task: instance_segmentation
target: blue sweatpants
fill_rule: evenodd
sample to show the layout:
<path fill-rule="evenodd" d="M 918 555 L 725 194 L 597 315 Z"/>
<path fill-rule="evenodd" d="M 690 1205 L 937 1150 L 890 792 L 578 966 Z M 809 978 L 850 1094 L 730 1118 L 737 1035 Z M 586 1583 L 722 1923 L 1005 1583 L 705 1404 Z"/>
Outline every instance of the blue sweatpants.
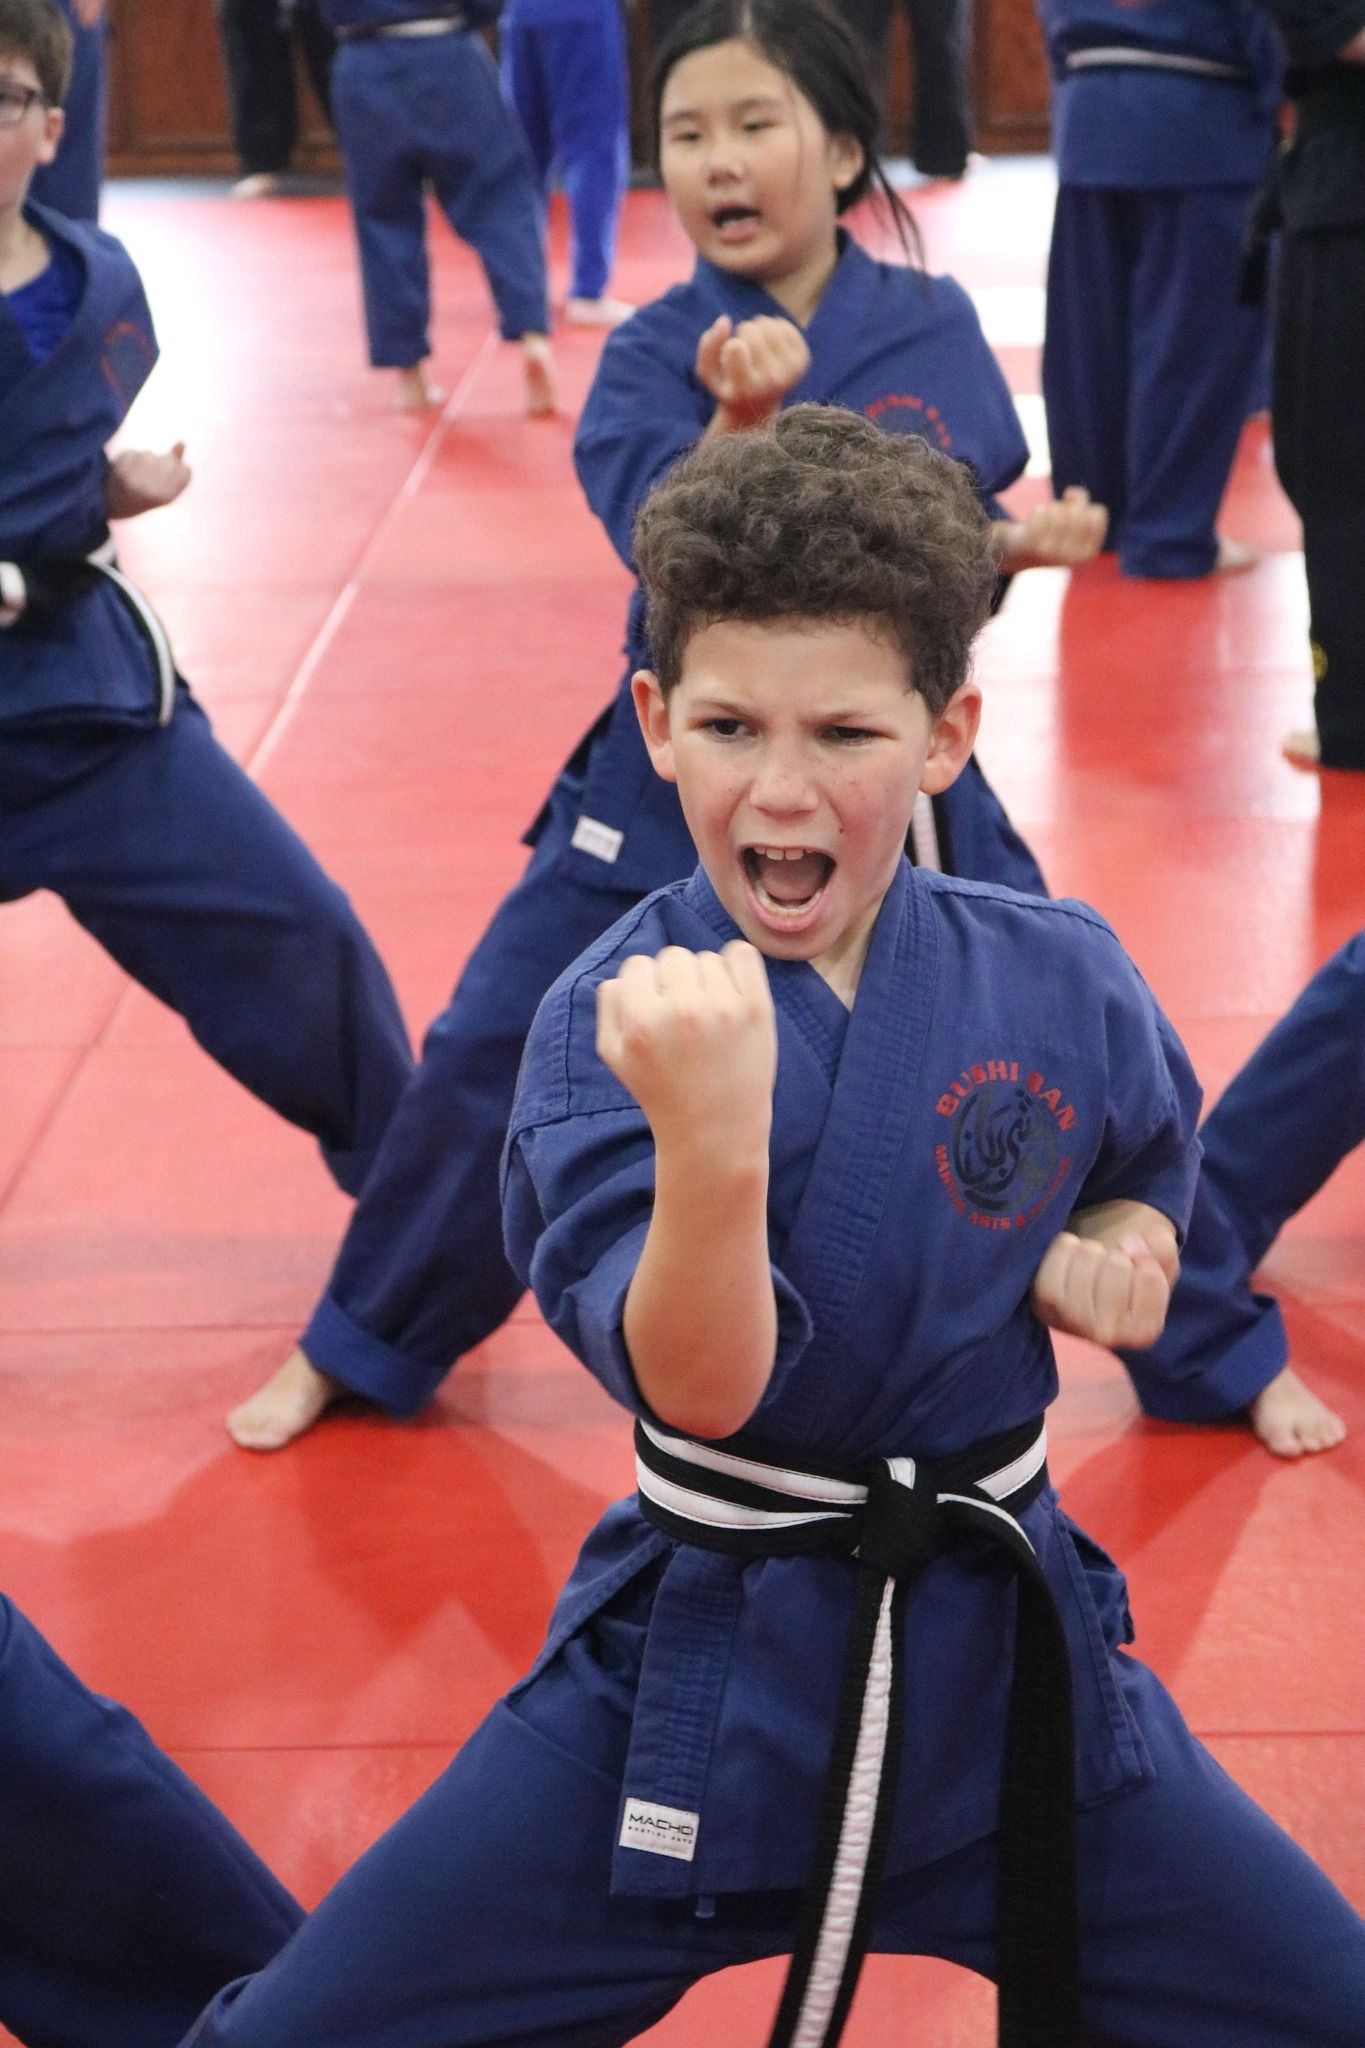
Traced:
<path fill-rule="evenodd" d="M 1286 1221 L 1318 1190 L 1344 1156 L 1365 1140 L 1365 938 L 1363 931 L 1330 958 L 1228 1087 L 1202 1127 L 1203 1165 L 1179 1280 L 1162 1337 L 1148 1350 L 1122 1354 L 1143 1405 L 1151 1413 L 1183 1419 L 1209 1419 L 1245 1407 L 1286 1364 L 1290 1353 L 1281 1310 L 1273 1297 L 1253 1291 L 1250 1278 Z"/>
<path fill-rule="evenodd" d="M 107 44 L 109 27 L 107 16 L 92 26 L 81 25 L 69 4 L 65 8 L 74 36 L 73 70 L 65 107 L 65 129 L 54 162 L 35 171 L 30 190 L 31 199 L 73 219 L 97 221 L 106 150 L 107 114 Z"/>
<path fill-rule="evenodd" d="M 265 1965 L 302 1921 L 302 1911 L 222 1815 L 123 1708 L 90 1692 L 9 1600 L 0 1594 L 0 2022 L 29 2048 L 172 2048 L 208 1998 L 225 1982 Z"/>
<path fill-rule="evenodd" d="M 183 1017 L 195 1037 L 219 1064 L 279 1114 L 316 1137 L 335 1180 L 349 1194 L 358 1191 L 412 1067 L 406 1032 L 387 973 L 348 901 L 259 789 L 217 744 L 204 713 L 182 689 L 169 725 L 150 729 L 69 724 L 0 732 L 0 902 L 49 888 L 127 973 Z"/>
<path fill-rule="evenodd" d="M 355 1210 L 329 1283 L 300 1340 L 313 1366 L 398 1415 L 414 1414 L 429 1399 L 456 1360 L 504 1323 L 523 1291 L 504 1254 L 498 1172 L 523 1047 L 540 1001 L 561 972 L 648 891 L 588 885 L 564 862 L 583 794 L 578 778 L 566 772 L 553 792 L 545 825 L 523 878 L 505 899 L 464 970 L 450 1003 L 427 1033 L 419 1066 L 403 1096 Z M 951 871 L 1045 895 L 1042 874 L 974 762 L 941 805 L 941 828 L 950 845 Z M 676 851 L 648 885 L 664 886 L 689 870 L 686 834 L 679 817 Z"/>
<path fill-rule="evenodd" d="M 1238 303 L 1243 231 L 1254 194 L 1246 185 L 1130 191 L 1063 185 L 1058 190 L 1048 273 L 1043 385 L 1055 492 L 1080 484 L 1110 509 L 1109 540 L 1126 575 L 1191 578 L 1209 573 L 1217 557 L 1216 518 L 1256 386 L 1266 331 L 1265 314 Z"/>
<path fill-rule="evenodd" d="M 549 319 L 541 208 L 526 145 L 502 96 L 492 59 L 479 36 L 467 32 L 426 38 L 380 38 L 342 43 L 332 68 L 332 107 L 357 234 L 370 360 L 375 367 L 409 368 L 429 356 L 430 279 L 426 240 L 426 192 L 429 185 L 453 229 L 479 255 L 496 305 L 503 338 L 548 331 Z"/>
<path fill-rule="evenodd" d="M 605 292 L 613 268 L 617 223 L 628 174 L 628 81 L 623 22 L 614 0 L 593 19 L 576 20 L 560 27 L 503 25 L 500 41 L 504 86 L 524 128 L 543 191 L 548 191 L 551 174 L 558 170 L 569 205 L 571 226 L 571 297 L 598 298 Z"/>
<path fill-rule="evenodd" d="M 560 1660 L 493 1711 L 438 1781 L 338 1884 L 268 1969 L 222 1991 L 186 2039 L 185 2048 L 546 2048 L 617 2048 L 660 2021 L 694 1982 L 723 1968 L 790 1951 L 799 1895 L 783 1891 L 719 1896 L 707 1902 L 608 1895 L 629 1728 L 626 1710 L 612 1705 L 600 1665 L 592 1687 L 575 1684 Z M 1154 1768 L 1152 1778 L 1077 1816 L 1085 2048 L 1358 2048 L 1365 2037 L 1365 1926 L 1338 1890 L 1225 1774 L 1191 1734 L 1159 1681 L 1136 1660 L 1119 1655 L 1114 1667 Z M 989 1977 L 994 1965 L 995 1844 L 991 1837 L 913 1873 L 884 1881 L 872 1951 L 937 1955 Z"/>

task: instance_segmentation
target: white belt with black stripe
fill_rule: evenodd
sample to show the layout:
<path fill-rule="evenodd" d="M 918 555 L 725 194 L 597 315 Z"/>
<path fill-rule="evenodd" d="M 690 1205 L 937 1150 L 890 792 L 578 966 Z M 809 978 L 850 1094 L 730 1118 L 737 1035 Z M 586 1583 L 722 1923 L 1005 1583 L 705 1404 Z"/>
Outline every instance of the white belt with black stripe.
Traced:
<path fill-rule="evenodd" d="M 79 554 L 30 565 L 0 560 L 0 630 L 12 628 L 29 613 L 38 616 L 51 612 L 102 577 L 116 588 L 147 642 L 156 670 L 158 689 L 158 724 L 165 726 L 173 714 L 177 681 L 173 654 L 165 628 L 146 598 L 118 567 L 114 540 L 106 530 L 98 544 Z"/>
<path fill-rule="evenodd" d="M 743 1558 L 826 1552 L 856 1557 L 859 1565 L 853 1617 L 815 1855 L 789 1969 L 768 2048 L 834 2048 L 841 2036 L 872 1929 L 897 1780 L 905 1607 L 915 1579 L 938 1555 L 976 1535 L 999 1545 L 1016 1568 L 1019 1608 L 1000 1812 L 997 1935 L 1000 2048 L 1073 2048 L 1079 2040 L 1079 1970 L 1075 1868 L 1074 1763 L 1070 1669 L 1064 1626 L 1032 1545 L 1017 1516 L 1047 1485 L 1045 1425 L 1040 1420 L 978 1443 L 949 1459 L 886 1458 L 861 1471 L 793 1469 L 744 1437 L 728 1439 L 729 1449 L 678 1437 L 640 1419 L 635 1434 L 640 1509 L 648 1521 L 679 1541 Z"/>

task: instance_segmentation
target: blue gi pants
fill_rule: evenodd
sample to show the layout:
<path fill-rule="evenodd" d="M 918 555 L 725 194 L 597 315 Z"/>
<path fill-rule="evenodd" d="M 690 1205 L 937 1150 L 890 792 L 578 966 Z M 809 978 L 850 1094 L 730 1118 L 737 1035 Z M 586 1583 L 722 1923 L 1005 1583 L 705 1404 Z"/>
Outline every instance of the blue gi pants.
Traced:
<path fill-rule="evenodd" d="M 454 1362 L 504 1323 L 523 1291 L 504 1254 L 497 1174 L 523 1047 L 541 999 L 561 972 L 646 892 L 589 886 L 566 870 L 563 861 L 578 815 L 581 785 L 567 772 L 552 794 L 548 817 L 522 880 L 505 899 L 465 968 L 451 1000 L 426 1035 L 419 1066 L 403 1095 L 348 1229 L 330 1280 L 300 1340 L 313 1366 L 398 1415 L 413 1415 L 431 1397 Z M 949 793 L 946 821 L 954 872 L 1047 894 L 1041 873 L 974 765 Z M 681 878 L 664 871 L 653 886 Z"/>
<path fill-rule="evenodd" d="M 386 971 L 347 899 L 256 786 L 217 744 L 204 714 L 183 690 L 169 726 L 150 729 L 69 724 L 0 732 L 0 902 L 50 888 L 125 971 L 181 1015 L 210 1056 L 270 1107 L 317 1138 L 329 1169 L 345 1192 L 357 1192 L 412 1067 L 406 1033 Z"/>
<path fill-rule="evenodd" d="M 1145 1409 L 1183 1419 L 1213 1418 L 1246 1406 L 1287 1363 L 1289 1351 L 1281 1310 L 1273 1297 L 1252 1291 L 1250 1278 L 1284 1224 L 1322 1185 L 1343 1157 L 1365 1139 L 1365 931 L 1331 957 L 1229 1086 L 1201 1129 L 1204 1163 L 1179 1278 L 1162 1338 L 1150 1350 L 1122 1354 Z"/>
<path fill-rule="evenodd" d="M 455 1360 L 501 1326 L 524 1291 L 504 1254 L 497 1174 L 523 1048 L 540 1001 L 559 974 L 639 899 L 639 892 L 592 889 L 572 879 L 559 864 L 577 813 L 573 795 L 560 786 L 552 799 L 551 816 L 520 883 L 508 894 L 467 964 L 448 1006 L 427 1032 L 420 1063 L 394 1114 L 381 1152 L 349 1227 L 331 1279 L 300 1341 L 312 1363 L 397 1414 L 413 1414 L 432 1396 Z"/>
<path fill-rule="evenodd" d="M 608 12 L 559 27 L 503 25 L 500 38 L 504 86 L 526 133 L 543 192 L 548 190 L 551 173 L 557 166 L 571 211 L 571 297 L 598 298 L 605 292 L 613 268 L 617 223 L 628 174 L 628 84 L 623 24 L 614 0 Z"/>
<path fill-rule="evenodd" d="M 349 1872 L 263 1974 L 223 1990 L 185 2041 L 185 2048 L 613 2048 L 656 2024 L 696 1980 L 728 1966 L 790 1951 L 799 1896 L 785 1891 L 720 1896 L 706 1902 L 608 1895 L 629 1724 L 600 1663 L 586 1686 L 565 1669 L 570 1657 L 496 1707 L 434 1787 Z M 1085 2042 L 1095 2048 L 1359 2048 L 1365 2026 L 1365 1926 L 1329 1880 L 1227 1777 L 1194 1738 L 1154 1675 L 1122 1656 L 1115 1668 L 1155 1769 L 1152 1779 L 1078 1815 Z M 993 1967 L 995 1844 L 991 1838 L 883 1885 L 871 1943 L 873 1951 L 938 1955 L 989 1977 Z"/>
<path fill-rule="evenodd" d="M 482 262 L 505 340 L 548 330 L 549 320 L 541 212 L 526 145 L 501 94 L 493 62 L 481 39 L 471 32 L 427 38 L 384 37 L 342 44 L 331 72 L 333 111 L 356 227 L 371 364 L 377 367 L 409 368 L 429 356 L 430 277 L 426 243 L 426 190 L 428 182 L 456 234 L 473 247 Z"/>
<path fill-rule="evenodd" d="M 106 150 L 107 110 L 107 17 L 90 27 L 79 23 L 68 3 L 63 9 L 71 23 L 74 40 L 72 77 L 64 109 L 66 125 L 55 161 L 35 171 L 30 190 L 31 199 L 73 219 L 97 221 Z"/>
<path fill-rule="evenodd" d="M 263 1968 L 303 1919 L 302 1911 L 220 1812 L 153 1742 L 129 1712 L 89 1691 L 16 1608 L 0 1595 L 0 2022 L 32 2048 L 171 2048 L 210 1995 L 241 1971 Z"/>
<path fill-rule="evenodd" d="M 1062 184 L 1058 191 L 1049 263 L 1043 381 L 1055 492 L 1080 484 L 1110 509 L 1109 539 L 1125 575 L 1192 578 L 1212 570 L 1218 549 L 1214 525 L 1255 389 L 1265 334 L 1264 312 L 1238 304 L 1243 230 L 1254 194 L 1244 185 L 1129 191 Z"/>

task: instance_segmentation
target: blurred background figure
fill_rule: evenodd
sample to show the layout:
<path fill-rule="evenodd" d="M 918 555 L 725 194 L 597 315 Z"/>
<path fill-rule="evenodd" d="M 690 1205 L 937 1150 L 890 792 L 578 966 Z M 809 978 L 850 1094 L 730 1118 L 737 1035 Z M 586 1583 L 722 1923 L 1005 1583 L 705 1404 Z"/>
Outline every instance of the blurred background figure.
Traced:
<path fill-rule="evenodd" d="M 1365 357 L 1365 0 L 1330 8 L 1315 0 L 1266 0 L 1284 38 L 1289 67 L 1285 87 L 1297 113 L 1292 143 L 1280 161 L 1276 204 L 1282 230 L 1276 295 L 1273 435 L 1278 475 L 1303 523 L 1315 689 L 1314 726 L 1290 733 L 1283 745 L 1291 758 L 1335 768 L 1365 771 L 1365 581 L 1360 570 L 1365 541 L 1365 402 L 1361 389 L 1361 364 Z"/>
<path fill-rule="evenodd" d="M 524 129 L 543 191 L 547 197 L 556 174 L 568 201 L 571 233 L 571 273 L 564 314 L 571 322 L 612 327 L 628 316 L 631 306 L 609 295 L 619 213 L 629 171 L 629 83 L 624 28 L 618 0 L 509 0 L 499 24 L 503 85 Z"/>
<path fill-rule="evenodd" d="M 72 79 L 65 105 L 66 124 L 55 162 L 36 171 L 29 193 L 34 200 L 74 219 L 97 221 L 105 155 L 107 116 L 107 74 L 106 51 L 108 31 L 106 0 L 57 0 L 73 26 L 74 44 Z"/>
<path fill-rule="evenodd" d="M 309 0 L 217 0 L 217 12 L 234 142 L 242 174 L 232 191 L 237 198 L 269 197 L 279 190 L 281 174 L 288 170 L 298 138 L 298 107 L 293 48 L 297 40 L 318 102 L 330 121 L 330 70 L 336 42 Z"/>
<path fill-rule="evenodd" d="M 913 64 L 914 95 L 908 151 L 917 169 L 928 178 L 961 178 L 966 170 L 974 136 L 968 83 L 971 29 L 970 0 L 901 0 L 909 22 Z M 884 82 L 888 74 L 887 47 L 895 0 L 842 0 L 839 9 L 865 43 L 873 79 Z M 887 137 L 890 153 L 900 154 L 901 137 Z"/>

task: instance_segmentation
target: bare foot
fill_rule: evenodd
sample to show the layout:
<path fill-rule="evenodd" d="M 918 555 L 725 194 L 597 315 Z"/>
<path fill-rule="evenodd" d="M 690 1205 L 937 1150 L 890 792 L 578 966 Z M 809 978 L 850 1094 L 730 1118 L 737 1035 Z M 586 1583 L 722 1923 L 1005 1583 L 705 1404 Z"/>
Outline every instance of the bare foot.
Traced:
<path fill-rule="evenodd" d="M 394 404 L 399 411 L 412 412 L 434 409 L 445 403 L 446 393 L 442 388 L 429 381 L 424 362 L 398 371 Z"/>
<path fill-rule="evenodd" d="M 1249 1406 L 1248 1415 L 1254 1434 L 1275 1456 L 1290 1459 L 1335 1448 L 1347 1435 L 1346 1424 L 1315 1395 L 1290 1367 L 1286 1367 L 1268 1384 Z"/>
<path fill-rule="evenodd" d="M 277 196 L 281 190 L 281 178 L 275 173 L 259 172 L 244 176 L 231 186 L 229 196 L 235 200 L 253 200 Z"/>
<path fill-rule="evenodd" d="M 226 1426 L 231 1437 L 241 1447 L 257 1450 L 277 1450 L 309 1430 L 329 1406 L 347 1392 L 340 1384 L 313 1367 L 302 1350 L 297 1348 L 261 1389 L 229 1414 Z"/>
<path fill-rule="evenodd" d="M 565 318 L 573 324 L 595 327 L 615 327 L 630 317 L 636 309 L 632 304 L 608 295 L 594 297 L 571 296 L 566 299 L 564 308 Z"/>
<path fill-rule="evenodd" d="M 1240 573 L 1253 567 L 1259 559 L 1257 552 L 1248 545 L 1220 534 L 1217 538 L 1217 553 L 1214 567 L 1215 573 L 1224 574 Z"/>
<path fill-rule="evenodd" d="M 1292 761 L 1313 766 L 1320 765 L 1320 741 L 1316 729 L 1301 729 L 1290 732 L 1282 742 L 1281 749 L 1284 755 Z"/>
<path fill-rule="evenodd" d="M 555 413 L 557 400 L 553 355 L 549 337 L 543 334 L 528 333 L 521 335 L 526 397 L 526 412 L 533 417 L 546 417 Z"/>

